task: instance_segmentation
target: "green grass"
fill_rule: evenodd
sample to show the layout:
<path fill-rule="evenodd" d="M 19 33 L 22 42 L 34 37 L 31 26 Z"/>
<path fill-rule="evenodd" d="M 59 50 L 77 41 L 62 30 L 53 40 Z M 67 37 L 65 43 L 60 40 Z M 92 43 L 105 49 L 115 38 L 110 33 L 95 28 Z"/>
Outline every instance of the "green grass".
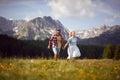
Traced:
<path fill-rule="evenodd" d="M 58 60 L 57 62 L 53 60 L 49 60 L 35 59 L 0 59 L 0 80 L 120 80 L 120 61 L 116 61 L 108 59 L 95 60 L 91 59 L 91 60 L 88 59 L 78 60 L 66 62 L 66 60 Z"/>

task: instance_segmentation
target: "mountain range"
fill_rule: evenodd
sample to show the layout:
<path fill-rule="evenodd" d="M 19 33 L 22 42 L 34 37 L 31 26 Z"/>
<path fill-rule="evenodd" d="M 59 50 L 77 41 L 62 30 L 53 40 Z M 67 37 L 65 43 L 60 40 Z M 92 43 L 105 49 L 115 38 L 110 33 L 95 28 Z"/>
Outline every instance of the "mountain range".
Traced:
<path fill-rule="evenodd" d="M 55 20 L 53 19 L 49 16 L 45 16 L 43 17 L 39 17 L 32 19 L 28 21 L 24 20 L 11 20 L 7 19 L 4 17 L 0 17 L 0 34 L 6 34 L 10 36 L 14 37 L 18 39 L 27 40 L 44 40 L 48 38 L 54 33 L 57 28 L 61 29 L 62 32 L 61 32 L 65 39 L 68 39 L 69 28 L 68 30 L 59 20 Z M 120 43 L 120 25 L 108 26 L 104 25 L 99 28 L 94 28 L 86 30 L 77 30 L 75 31 L 76 33 L 77 38 L 78 36 L 78 42 L 81 44 L 85 44 L 98 45 L 115 44 L 116 44 Z"/>
<path fill-rule="evenodd" d="M 0 33 L 3 34 L 1 33 L 5 34 L 15 37 L 19 39 L 26 40 L 45 40 L 45 39 L 50 37 L 50 35 L 52 35 L 55 31 L 57 28 L 62 30 L 61 31 L 61 32 L 63 36 L 67 39 L 68 37 L 68 31 L 59 20 L 55 20 L 53 19 L 49 16 L 44 16 L 43 18 L 39 17 L 33 19 L 29 21 L 21 20 L 9 20 L 3 17 L 0 17 Z"/>
<path fill-rule="evenodd" d="M 99 29 L 98 32 L 99 33 L 96 33 L 97 32 L 93 30 L 92 32 L 94 32 L 97 34 L 93 35 L 91 36 L 95 36 L 93 37 L 91 37 L 87 36 L 90 38 L 79 39 L 79 43 L 81 44 L 92 45 L 101 45 L 114 44 L 120 44 L 120 25 L 115 25 L 111 27 L 105 27 L 105 26 Z M 91 33 L 89 34 L 87 35 L 91 35 L 91 34 Z"/>
<path fill-rule="evenodd" d="M 76 36 L 80 38 L 80 39 L 84 39 L 93 38 L 100 35 L 105 32 L 112 29 L 113 28 L 105 25 L 104 25 L 99 28 L 94 28 L 86 30 L 76 30 Z M 114 27 L 116 27 L 115 25 Z"/>

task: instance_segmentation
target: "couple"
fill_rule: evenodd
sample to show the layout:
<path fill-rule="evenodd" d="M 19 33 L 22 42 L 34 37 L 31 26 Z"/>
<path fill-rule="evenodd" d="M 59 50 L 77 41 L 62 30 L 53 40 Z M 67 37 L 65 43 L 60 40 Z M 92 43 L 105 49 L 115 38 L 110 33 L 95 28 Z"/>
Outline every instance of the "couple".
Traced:
<path fill-rule="evenodd" d="M 54 58 L 57 62 L 58 56 L 62 45 L 64 50 L 67 46 L 68 45 L 69 45 L 68 49 L 67 52 L 68 50 L 68 55 L 67 60 L 72 59 L 73 59 L 80 56 L 81 54 L 77 46 L 77 38 L 75 36 L 75 32 L 73 31 L 69 33 L 69 37 L 70 36 L 66 44 L 63 46 L 63 38 L 61 34 L 61 30 L 59 29 L 57 29 L 55 34 L 52 35 L 49 41 L 48 48 L 49 49 L 50 49 L 50 45 L 52 45 L 52 49 L 54 53 Z"/>

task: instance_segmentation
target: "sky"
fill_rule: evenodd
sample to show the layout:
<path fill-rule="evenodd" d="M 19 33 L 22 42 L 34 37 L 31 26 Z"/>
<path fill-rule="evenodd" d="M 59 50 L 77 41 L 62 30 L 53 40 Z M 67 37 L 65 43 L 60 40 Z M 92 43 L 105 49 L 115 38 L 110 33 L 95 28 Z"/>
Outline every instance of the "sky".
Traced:
<path fill-rule="evenodd" d="M 0 0 L 0 16 L 6 17 L 6 18 L 15 20 L 24 19 L 30 21 L 28 20 L 33 19 L 37 17 L 50 16 L 54 19 L 57 20 L 58 20 L 67 28 L 71 30 L 82 30 L 94 28 L 98 28 L 104 25 L 112 26 L 113 25 L 120 25 L 120 0 Z"/>

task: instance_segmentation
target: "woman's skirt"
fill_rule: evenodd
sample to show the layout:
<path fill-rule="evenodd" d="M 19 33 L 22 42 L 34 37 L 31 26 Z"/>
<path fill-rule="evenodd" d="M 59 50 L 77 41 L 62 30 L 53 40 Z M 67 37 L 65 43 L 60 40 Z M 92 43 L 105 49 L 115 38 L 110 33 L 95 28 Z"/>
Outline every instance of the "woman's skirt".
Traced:
<path fill-rule="evenodd" d="M 68 50 L 68 55 L 67 59 L 76 58 L 76 57 L 80 57 L 81 55 L 79 48 L 75 45 L 73 46 L 69 45 L 68 49 L 67 52 Z"/>

